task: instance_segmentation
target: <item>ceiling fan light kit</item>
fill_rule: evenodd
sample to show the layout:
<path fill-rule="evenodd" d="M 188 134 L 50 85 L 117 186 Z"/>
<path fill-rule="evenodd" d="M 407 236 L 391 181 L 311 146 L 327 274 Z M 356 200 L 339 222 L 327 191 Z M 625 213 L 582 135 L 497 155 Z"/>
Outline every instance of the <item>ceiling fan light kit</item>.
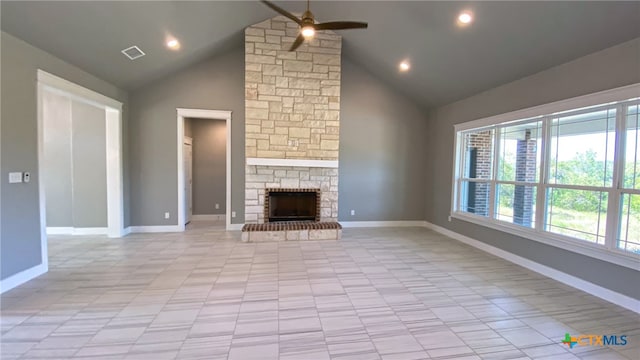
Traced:
<path fill-rule="evenodd" d="M 324 30 L 364 29 L 368 28 L 368 24 L 364 22 L 346 21 L 339 21 L 320 23 L 315 23 L 314 17 L 309 8 L 309 0 L 307 2 L 307 9 L 300 18 L 299 18 L 269 1 L 262 0 L 260 1 L 273 10 L 295 22 L 299 25 L 300 31 L 298 35 L 289 50 L 290 51 L 294 51 L 306 40 L 312 39 L 317 31 Z"/>

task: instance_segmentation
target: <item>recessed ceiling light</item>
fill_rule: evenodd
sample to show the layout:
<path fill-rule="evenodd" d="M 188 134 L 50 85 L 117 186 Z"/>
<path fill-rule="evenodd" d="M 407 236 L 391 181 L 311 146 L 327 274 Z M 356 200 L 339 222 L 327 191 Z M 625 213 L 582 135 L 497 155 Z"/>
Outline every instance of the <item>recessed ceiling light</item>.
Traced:
<path fill-rule="evenodd" d="M 399 64 L 399 68 L 401 72 L 405 72 L 409 70 L 410 69 L 410 65 L 408 61 L 403 61 Z"/>
<path fill-rule="evenodd" d="M 473 16 L 471 12 L 467 11 L 463 11 L 463 12 L 459 14 L 458 19 L 458 23 L 462 25 L 466 25 L 470 24 L 473 20 Z"/>
<path fill-rule="evenodd" d="M 169 49 L 176 50 L 177 50 L 180 48 L 180 44 L 178 40 L 174 38 L 171 38 L 167 40 L 166 45 Z"/>

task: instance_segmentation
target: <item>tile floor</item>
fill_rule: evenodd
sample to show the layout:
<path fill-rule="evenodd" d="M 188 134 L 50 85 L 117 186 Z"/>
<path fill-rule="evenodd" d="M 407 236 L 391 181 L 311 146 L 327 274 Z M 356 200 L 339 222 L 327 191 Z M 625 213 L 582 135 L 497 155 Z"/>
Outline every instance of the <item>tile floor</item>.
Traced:
<path fill-rule="evenodd" d="M 52 236 L 49 241 L 50 272 L 1 296 L 1 359 L 71 358 L 76 359 L 291 359 L 300 360 L 335 359 L 626 359 L 640 359 L 640 317 L 636 314 L 425 229 L 346 229 L 342 241 L 259 243 L 240 243 L 240 233 L 227 233 L 220 227 L 193 223 L 185 234 L 134 234 L 122 239 Z M 566 332 L 573 334 L 627 334 L 629 343 L 623 347 L 575 347 L 571 350 L 559 343 Z"/>

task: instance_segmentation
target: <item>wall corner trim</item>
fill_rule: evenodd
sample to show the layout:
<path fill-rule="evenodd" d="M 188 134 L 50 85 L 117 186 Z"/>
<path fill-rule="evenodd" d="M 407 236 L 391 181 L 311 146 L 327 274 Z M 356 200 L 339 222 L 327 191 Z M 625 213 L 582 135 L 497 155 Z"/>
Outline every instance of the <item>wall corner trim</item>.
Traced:
<path fill-rule="evenodd" d="M 427 227 L 427 222 L 418 220 L 407 220 L 403 221 L 338 221 L 344 228 L 366 228 L 389 227 Z"/>
<path fill-rule="evenodd" d="M 636 313 L 640 314 L 640 300 L 627 296 L 560 271 L 533 261 L 511 253 L 458 233 L 440 226 L 425 221 L 425 227 L 436 232 L 508 261 L 515 264 L 562 283 L 632 311 Z"/>
<path fill-rule="evenodd" d="M 35 278 L 49 271 L 47 264 L 40 264 L 20 272 L 0 281 L 0 294 L 4 293 Z"/>

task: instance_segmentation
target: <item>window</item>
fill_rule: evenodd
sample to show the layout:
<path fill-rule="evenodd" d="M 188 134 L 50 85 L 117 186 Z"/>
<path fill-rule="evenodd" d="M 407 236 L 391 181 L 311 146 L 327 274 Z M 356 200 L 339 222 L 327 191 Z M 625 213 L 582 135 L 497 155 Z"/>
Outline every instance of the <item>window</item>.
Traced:
<path fill-rule="evenodd" d="M 605 240 L 608 197 L 607 189 L 612 188 L 613 178 L 613 158 L 615 150 L 616 107 L 610 106 L 602 109 L 573 112 L 562 116 L 553 117 L 548 120 L 550 128 L 548 172 L 548 185 L 546 193 L 545 229 L 553 233 L 564 235 L 604 245 Z"/>
<path fill-rule="evenodd" d="M 624 145 L 622 168 L 623 176 L 619 217 L 619 225 L 616 246 L 619 249 L 640 254 L 640 149 L 639 145 L 640 137 L 640 119 L 639 115 L 640 107 L 637 103 L 627 106 L 624 129 Z"/>
<path fill-rule="evenodd" d="M 637 99 L 627 100 L 640 92 L 640 84 L 629 87 L 515 112 L 456 126 L 456 154 L 452 216 L 577 251 L 585 251 L 589 255 L 605 253 L 636 258 L 640 253 L 640 103 Z"/>
<path fill-rule="evenodd" d="M 464 172 L 461 180 L 462 194 L 462 208 L 467 212 L 475 214 L 479 216 L 488 216 L 489 212 L 489 193 L 492 168 L 493 131 L 485 131 L 469 132 L 464 135 L 463 146 L 463 166 Z"/>
<path fill-rule="evenodd" d="M 522 124 L 505 126 L 498 129 L 498 165 L 496 181 L 496 203 L 494 215 L 496 219 L 526 227 L 532 228 L 535 222 L 537 189 L 535 185 L 539 179 L 540 171 L 540 154 L 542 127 L 542 121 L 533 121 Z"/>

